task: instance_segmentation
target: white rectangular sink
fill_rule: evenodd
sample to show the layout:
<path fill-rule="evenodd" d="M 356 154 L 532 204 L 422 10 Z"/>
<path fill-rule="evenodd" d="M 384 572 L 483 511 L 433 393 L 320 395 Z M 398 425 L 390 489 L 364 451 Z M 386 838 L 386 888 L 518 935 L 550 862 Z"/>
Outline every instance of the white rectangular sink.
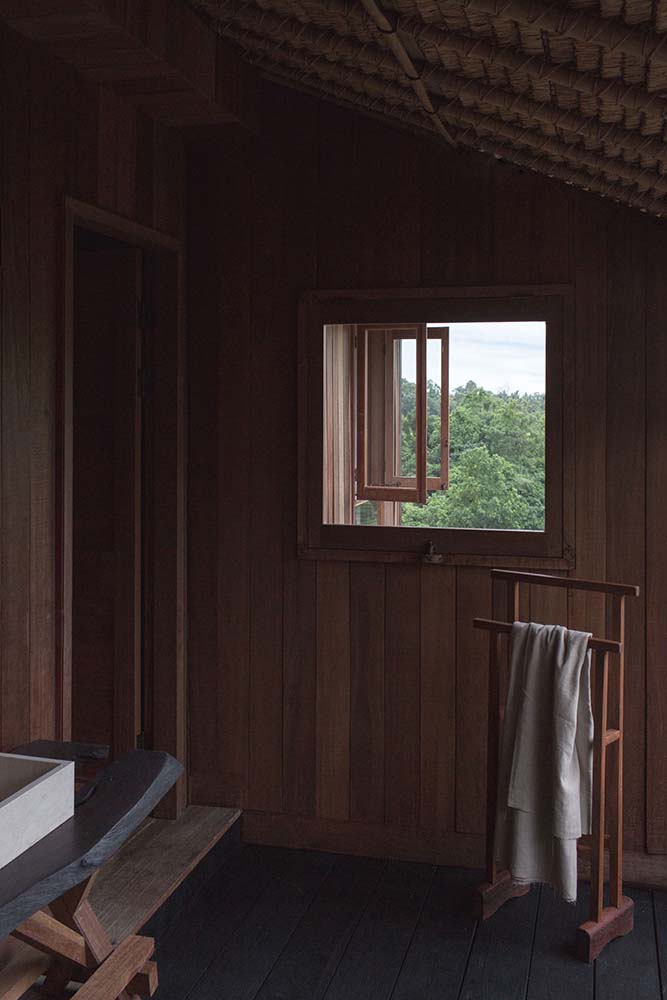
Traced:
<path fill-rule="evenodd" d="M 74 815 L 74 762 L 2 753 L 0 757 L 0 869 L 6 865 Z"/>

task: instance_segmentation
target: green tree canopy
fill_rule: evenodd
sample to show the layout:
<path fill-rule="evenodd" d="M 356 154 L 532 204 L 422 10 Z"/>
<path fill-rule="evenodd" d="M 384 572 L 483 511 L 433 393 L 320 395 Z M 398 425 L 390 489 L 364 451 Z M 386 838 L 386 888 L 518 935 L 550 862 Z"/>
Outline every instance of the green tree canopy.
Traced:
<path fill-rule="evenodd" d="M 431 494 L 426 505 L 406 503 L 402 508 L 402 524 L 412 526 L 544 530 L 545 415 L 543 394 L 494 393 L 470 382 L 450 394 L 450 484 L 448 490 Z M 404 380 L 402 386 L 402 469 L 404 475 L 415 475 L 415 385 Z M 427 415 L 427 475 L 438 475 L 440 460 L 440 387 L 429 380 Z"/>

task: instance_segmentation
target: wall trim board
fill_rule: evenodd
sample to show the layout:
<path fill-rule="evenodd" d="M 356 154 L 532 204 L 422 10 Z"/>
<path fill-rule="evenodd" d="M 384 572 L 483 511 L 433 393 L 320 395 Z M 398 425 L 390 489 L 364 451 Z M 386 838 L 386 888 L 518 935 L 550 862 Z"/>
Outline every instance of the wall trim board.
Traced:
<path fill-rule="evenodd" d="M 249 811 L 242 814 L 242 838 L 245 843 L 296 849 L 315 850 L 467 868 L 482 868 L 484 855 L 484 837 L 468 836 L 416 828 L 331 820 L 316 817 L 266 813 Z M 649 855 L 638 852 L 624 852 L 624 885 L 667 890 L 667 855 Z M 580 857 L 578 864 L 579 878 L 588 882 L 590 867 L 588 861 Z M 608 877 L 608 858 L 605 865 L 605 877 Z"/>
<path fill-rule="evenodd" d="M 475 868 L 483 866 L 484 842 L 482 837 L 465 836 L 413 827 L 349 821 L 340 821 L 317 817 L 247 811 L 242 814 L 242 838 L 244 842 L 291 848 L 301 848 L 373 857 L 378 857 Z"/>

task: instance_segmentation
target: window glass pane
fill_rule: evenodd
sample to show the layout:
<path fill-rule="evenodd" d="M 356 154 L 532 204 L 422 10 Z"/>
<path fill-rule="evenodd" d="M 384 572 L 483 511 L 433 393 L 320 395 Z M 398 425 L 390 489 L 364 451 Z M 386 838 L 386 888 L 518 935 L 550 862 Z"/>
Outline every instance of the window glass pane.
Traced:
<path fill-rule="evenodd" d="M 374 501 L 363 500 L 355 503 L 355 524 L 367 526 L 378 524 L 378 503 Z"/>
<path fill-rule="evenodd" d="M 399 486 L 401 476 L 415 476 L 415 452 L 416 422 L 415 403 L 416 341 L 414 337 L 406 337 L 376 329 L 369 331 L 367 339 L 367 472 L 369 486 Z"/>

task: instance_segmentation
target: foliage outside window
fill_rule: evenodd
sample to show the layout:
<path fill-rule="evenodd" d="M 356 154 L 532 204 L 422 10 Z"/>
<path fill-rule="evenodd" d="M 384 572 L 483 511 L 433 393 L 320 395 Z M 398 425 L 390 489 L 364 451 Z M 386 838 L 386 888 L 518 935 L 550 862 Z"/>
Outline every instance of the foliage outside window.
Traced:
<path fill-rule="evenodd" d="M 343 325 L 325 327 L 325 378 L 324 447 L 329 456 L 323 485 L 325 522 L 410 527 L 543 531 L 545 526 L 545 323 L 539 322 L 475 324 Z M 352 466 L 347 475 L 336 473 L 335 451 L 347 447 Z M 349 359 L 348 380 L 335 371 L 343 354 Z M 342 491 L 349 495 L 342 507 L 331 498 Z M 450 389 L 450 374 L 467 380 Z M 345 426 L 339 417 L 346 408 L 350 412 Z M 356 375 L 356 392 L 350 385 Z"/>

